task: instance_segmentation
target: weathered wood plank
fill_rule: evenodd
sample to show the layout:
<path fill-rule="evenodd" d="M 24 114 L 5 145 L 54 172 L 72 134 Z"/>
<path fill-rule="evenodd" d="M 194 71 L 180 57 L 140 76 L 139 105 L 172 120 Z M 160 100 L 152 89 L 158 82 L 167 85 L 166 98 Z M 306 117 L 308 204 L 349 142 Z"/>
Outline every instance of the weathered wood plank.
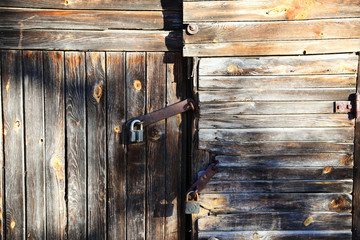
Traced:
<path fill-rule="evenodd" d="M 218 171 L 213 178 L 215 180 L 228 180 L 226 181 L 235 180 L 301 180 L 351 180 L 353 175 L 352 168 L 336 167 L 331 166 L 321 167 L 295 167 L 297 168 L 288 167 L 223 167 L 220 166 Z"/>
<path fill-rule="evenodd" d="M 291 155 L 271 155 L 255 156 L 223 155 L 219 155 L 214 158 L 221 166 L 254 167 L 319 167 L 333 166 L 340 167 L 347 167 L 352 168 L 354 163 L 354 158 L 352 152 L 347 153 L 349 154 L 343 154 L 339 153 L 335 154 L 307 154 L 299 155 L 301 154 Z"/>
<path fill-rule="evenodd" d="M 352 17 L 358 17 L 360 13 L 360 7 L 357 1 L 350 1 L 346 2 L 339 0 L 318 0 L 309 2 L 304 0 L 296 1 L 266 0 L 250 1 L 252 0 L 223 1 L 201 0 L 188 0 L 183 3 L 184 11 L 184 22 L 213 21 L 257 21 L 280 20 L 292 20 L 315 19 L 337 18 Z"/>
<path fill-rule="evenodd" d="M 46 8 L 69 9 L 107 9 L 111 10 L 115 9 L 124 10 L 156 10 L 171 9 L 182 10 L 182 2 L 178 0 L 175 1 L 171 0 L 135 0 L 131 1 L 123 0 L 107 0 L 103 1 L 93 0 L 81 0 L 77 1 L 65 0 L 51 0 L 53 1 L 45 0 L 4 0 L 0 2 L 0 7 L 23 7 Z"/>
<path fill-rule="evenodd" d="M 243 232 L 236 231 L 216 232 L 212 231 L 200 232 L 198 238 L 200 240 L 208 240 L 212 237 L 221 240 L 245 240 L 252 239 L 256 237 L 263 240 L 301 240 L 306 239 L 329 240 L 352 240 L 352 232 L 348 230 L 349 231 L 241 231 Z"/>
<path fill-rule="evenodd" d="M 309 88 L 356 88 L 356 75 L 305 75 L 303 76 L 201 76 L 199 79 L 199 91 L 206 90 L 233 89 L 254 89 L 258 88 L 273 89 L 279 89 L 284 88 L 288 89 Z"/>
<path fill-rule="evenodd" d="M 199 123 L 199 129 L 236 129 L 259 128 L 283 128 L 297 128 L 306 127 L 304 128 L 319 127 L 323 128 L 326 127 L 354 127 L 354 120 L 349 120 L 349 116 L 346 114 L 299 114 L 295 115 L 244 115 L 220 116 L 200 116 Z"/>
<path fill-rule="evenodd" d="M 4 173 L 5 165 L 4 154 L 0 154 L 0 167 L 1 165 L 0 174 L 0 195 L 1 193 L 0 200 L 0 239 L 4 239 L 5 237 L 6 225 L 5 220 L 6 222 L 5 205 L 5 184 Z M 4 133 L 3 109 L 3 97 L 2 88 L 0 90 L 0 98 L 1 102 L 0 107 L 0 122 L 1 132 Z M 0 135 L 0 152 L 3 153 L 4 151 L 4 135 L 3 133 L 1 137 Z M 2 87 L 2 68 L 2 67 L 0 67 L 0 83 Z M 0 52 L 0 66 L 2 66 L 2 56 L 3 52 L 1 50 Z"/>
<path fill-rule="evenodd" d="M 44 113 L 43 74 L 43 69 L 42 52 L 27 51 L 23 53 L 24 89 L 25 126 L 26 152 L 26 194 L 27 198 L 26 217 L 26 224 L 27 236 L 36 239 L 45 239 L 45 227 L 46 223 L 44 217 L 46 213 L 45 202 L 45 167 L 44 122 Z"/>
<path fill-rule="evenodd" d="M 255 231 L 259 230 L 263 231 L 270 230 L 345 230 L 351 230 L 351 213 L 318 213 L 282 212 L 280 213 L 243 213 L 211 216 L 204 218 L 198 219 L 198 226 L 200 231 Z"/>
<path fill-rule="evenodd" d="M 282 143 L 274 142 L 250 143 L 228 142 L 223 143 L 217 142 L 199 142 L 198 148 L 221 154 L 270 154 L 274 155 L 279 154 L 293 154 L 316 153 L 349 153 L 353 152 L 354 148 L 353 144 L 348 143 L 344 143 L 308 142 L 280 142 Z"/>
<path fill-rule="evenodd" d="M 282 212 L 286 211 L 317 212 L 351 212 L 352 206 L 352 198 L 351 194 L 325 193 L 225 193 L 207 194 L 201 193 L 200 199 L 200 203 L 202 207 L 208 210 L 212 213 L 218 214 L 236 212 Z"/>
<path fill-rule="evenodd" d="M 243 102 L 213 103 L 199 104 L 200 110 L 200 115 L 238 115 L 242 114 L 251 115 L 271 115 L 278 114 L 276 115 L 287 114 L 329 114 L 334 113 L 334 101 L 308 101 L 306 102 Z"/>
<path fill-rule="evenodd" d="M 127 145 L 127 208 L 127 239 L 145 239 L 146 209 L 145 211 L 146 203 L 145 201 L 146 197 L 146 147 L 145 143 L 133 143 Z M 146 87 L 146 53 L 126 53 L 126 83 L 127 105 L 127 118 L 130 119 L 145 113 Z"/>
<path fill-rule="evenodd" d="M 357 71 L 357 56 L 353 54 L 336 54 L 332 55 L 302 56 L 265 57 L 251 58 L 202 58 L 199 65 L 199 75 L 296 75 L 303 74 L 307 75 L 312 74 L 355 74 Z"/>
<path fill-rule="evenodd" d="M 240 89 L 232 90 L 226 89 L 227 90 L 208 91 L 201 91 L 199 94 L 199 98 L 200 102 L 204 103 L 209 102 L 223 102 L 246 101 L 246 102 L 253 101 L 294 101 L 292 100 L 301 101 L 345 101 L 349 100 L 349 96 L 355 93 L 355 88 L 326 88 L 304 89 L 294 89 L 290 88 L 286 89 L 269 89 L 260 88 L 256 89 Z"/>
<path fill-rule="evenodd" d="M 166 146 L 165 119 L 148 127 L 146 131 L 147 137 L 147 149 L 146 153 L 147 159 L 147 194 L 146 239 L 164 239 L 165 234 L 166 200 L 164 203 L 164 195 L 166 192 Z M 146 112 L 151 112 L 165 107 L 166 99 L 166 64 L 164 63 L 165 55 L 164 53 L 147 53 L 147 75 L 147 95 L 147 106 Z"/>
<path fill-rule="evenodd" d="M 206 186 L 202 193 L 211 193 L 215 194 L 226 193 L 234 193 L 238 192 L 245 193 L 335 193 L 351 193 L 353 188 L 353 180 L 329 181 L 305 180 L 285 180 L 283 181 L 210 181 Z"/>
<path fill-rule="evenodd" d="M 156 31 L 116 30 L 94 31 L 88 31 L 50 30 L 0 30 L 0 48 L 5 49 L 28 49 L 51 50 L 81 50 L 86 51 L 90 50 L 105 51 L 172 51 L 181 50 L 182 46 L 182 41 L 181 32 L 173 31 Z"/>
<path fill-rule="evenodd" d="M 67 219 L 66 190 L 65 151 L 65 107 L 64 78 L 64 52 L 43 52 L 44 72 L 45 104 L 45 143 L 46 149 L 45 153 L 46 161 L 46 221 L 47 222 L 46 231 L 47 238 L 55 239 L 67 239 Z"/>
<path fill-rule="evenodd" d="M 324 54 L 331 53 L 341 53 L 348 52 L 346 53 L 358 52 L 360 48 L 360 39 L 326 39 L 324 40 L 314 40 L 292 41 L 273 41 L 265 42 L 261 41 L 220 43 L 194 44 L 186 44 L 183 49 L 183 53 L 184 57 L 197 56 L 207 57 L 212 56 L 238 56 L 283 55 Z"/>
<path fill-rule="evenodd" d="M 126 235 L 126 159 L 124 145 L 124 133 L 122 133 L 122 127 L 126 119 L 125 105 L 126 107 L 125 86 L 125 53 L 109 52 L 111 53 L 106 53 L 107 94 L 107 124 L 108 172 L 108 178 L 107 182 L 108 188 L 108 205 L 107 210 L 108 216 L 107 220 L 108 230 L 107 234 L 108 239 L 120 239 Z"/>
<path fill-rule="evenodd" d="M 87 169 L 86 154 L 86 99 L 85 94 L 86 90 L 85 75 L 85 54 L 78 52 L 65 52 L 65 64 L 66 114 L 66 136 L 67 158 L 67 192 L 68 214 L 68 234 L 73 239 L 82 239 L 86 238 L 87 231 L 86 226 L 87 194 L 86 187 L 87 177 L 86 173 Z"/>
<path fill-rule="evenodd" d="M 4 139 L 5 181 L 5 210 L 6 224 L 5 235 L 6 239 L 19 239 L 24 238 L 24 230 L 25 226 L 24 217 L 25 194 L 24 183 L 25 174 L 24 163 L 24 141 L 23 90 L 23 77 L 22 55 L 20 51 L 4 51 L 2 55 L 2 95 L 4 129 Z"/>
<path fill-rule="evenodd" d="M 121 29 L 162 29 L 173 30 L 182 28 L 181 13 L 172 11 L 108 11 L 76 10 L 31 9 L 27 8 L 23 9 L 15 8 L 0 8 L 0 28 L 25 29 L 61 29 L 82 30 L 86 29 L 90 30 Z"/>
<path fill-rule="evenodd" d="M 360 34 L 354 30 L 360 27 L 360 18 L 354 18 L 352 19 L 332 19 L 324 20 L 302 21 L 286 21 L 264 22 L 247 22 L 201 23 L 197 24 L 199 31 L 197 34 L 190 35 L 183 33 L 185 44 L 217 43 L 228 42 L 264 41 L 301 40 L 343 39 L 354 39 L 359 38 Z"/>
<path fill-rule="evenodd" d="M 87 154 L 88 176 L 90 176 L 87 181 L 88 187 L 88 224 L 87 222 L 89 238 L 98 239 L 106 239 L 106 174 L 106 117 L 106 84 L 105 53 L 101 52 L 91 52 L 86 54 L 87 92 L 86 94 L 87 98 L 86 102 L 87 112 Z"/>
<path fill-rule="evenodd" d="M 326 142 L 330 142 L 334 141 L 348 143 L 352 143 L 354 138 L 354 132 L 353 128 L 281 128 L 261 128 L 257 129 L 199 129 L 199 141 L 203 141 L 236 142 L 255 142 L 278 141 L 282 141 L 286 142 L 291 141 L 298 142 L 296 141 Z"/>

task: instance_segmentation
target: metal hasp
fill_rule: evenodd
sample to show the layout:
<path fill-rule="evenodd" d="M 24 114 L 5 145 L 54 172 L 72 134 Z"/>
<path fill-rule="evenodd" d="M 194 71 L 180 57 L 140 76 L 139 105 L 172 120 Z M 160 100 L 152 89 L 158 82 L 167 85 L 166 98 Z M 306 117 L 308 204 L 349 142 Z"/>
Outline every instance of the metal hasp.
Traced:
<path fill-rule="evenodd" d="M 191 197 L 194 197 L 196 192 L 200 192 L 204 189 L 206 185 L 210 180 L 216 173 L 218 169 L 218 165 L 214 163 L 211 163 L 205 171 L 199 178 L 189 189 L 187 192 L 187 193 L 192 192 L 194 193 L 190 194 Z"/>
<path fill-rule="evenodd" d="M 355 99 L 352 101 L 336 101 L 335 104 L 335 112 L 338 113 L 352 113 L 354 114 L 354 118 L 358 119 L 360 116 L 360 94 L 358 93 L 355 94 Z"/>

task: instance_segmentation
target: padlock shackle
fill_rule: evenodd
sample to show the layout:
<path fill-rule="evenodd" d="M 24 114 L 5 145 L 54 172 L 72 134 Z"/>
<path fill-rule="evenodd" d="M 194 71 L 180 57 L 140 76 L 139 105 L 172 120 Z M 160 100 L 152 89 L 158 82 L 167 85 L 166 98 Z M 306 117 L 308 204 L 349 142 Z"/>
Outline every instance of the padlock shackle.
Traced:
<path fill-rule="evenodd" d="M 132 121 L 130 127 L 131 130 L 134 130 L 134 127 L 136 123 L 139 123 L 140 125 L 140 130 L 143 130 L 143 122 L 137 119 L 136 119 Z"/>

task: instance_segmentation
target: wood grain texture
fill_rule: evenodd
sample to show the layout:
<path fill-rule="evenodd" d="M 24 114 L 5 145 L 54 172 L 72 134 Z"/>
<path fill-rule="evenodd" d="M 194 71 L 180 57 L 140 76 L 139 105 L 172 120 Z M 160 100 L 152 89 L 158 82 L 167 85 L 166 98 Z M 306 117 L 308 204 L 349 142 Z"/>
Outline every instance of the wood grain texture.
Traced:
<path fill-rule="evenodd" d="M 127 207 L 126 205 L 127 213 L 127 239 L 145 239 L 146 213 L 145 207 L 146 205 L 145 198 L 146 200 L 146 145 L 142 143 L 127 144 Z M 146 109 L 145 103 L 146 99 L 146 53 L 126 53 L 126 74 L 127 108 L 127 118 L 129 119 L 144 114 Z M 146 136 L 143 137 L 146 141 Z"/>
<path fill-rule="evenodd" d="M 87 182 L 88 188 L 88 237 L 94 239 L 106 239 L 106 183 L 107 185 L 106 176 L 106 146 L 106 90 L 106 72 L 105 53 L 101 52 L 92 52 L 86 53 L 87 91 L 86 95 L 87 119 L 87 155 L 88 175 L 89 177 Z"/>
<path fill-rule="evenodd" d="M 107 235 L 108 239 L 120 239 L 126 235 L 126 159 L 124 146 L 124 133 L 121 133 L 123 124 L 125 123 L 126 117 L 125 76 L 125 53 L 108 52 L 110 53 L 106 53 L 107 95 L 107 138 L 108 174 L 107 192 L 108 196 L 107 214 Z"/>
<path fill-rule="evenodd" d="M 181 16 L 181 12 L 169 11 L 98 11 L 86 10 L 34 9 L 26 8 L 22 9 L 16 8 L 0 8 L 0 28 L 25 29 L 48 29 L 91 30 L 120 29 L 149 29 L 158 30 L 165 29 L 170 30 L 181 29 L 182 25 Z"/>
<path fill-rule="evenodd" d="M 330 39 L 328 40 L 314 40 L 292 41 L 271 41 L 263 42 L 265 41 L 245 42 L 216 43 L 194 44 L 186 44 L 183 49 L 183 55 L 186 57 L 195 57 L 200 56 L 204 57 L 219 56 L 253 56 L 276 55 L 294 55 L 317 54 L 346 53 L 358 52 L 360 48 L 360 39 Z"/>
<path fill-rule="evenodd" d="M 27 51 L 23 53 L 24 89 L 25 126 L 26 152 L 26 194 L 27 198 L 26 215 L 26 223 L 27 235 L 35 239 L 42 239 L 46 238 L 45 231 L 46 222 L 44 217 L 46 213 L 45 202 L 45 165 L 45 161 L 44 120 L 43 68 L 42 52 Z"/>
<path fill-rule="evenodd" d="M 349 231 L 351 228 L 351 213 L 311 213 L 303 212 L 305 213 L 291 212 L 284 212 L 280 213 L 243 213 L 213 216 L 205 218 L 198 219 L 198 226 L 201 231 L 253 231 L 282 230 L 338 230 L 345 230 Z"/>
<path fill-rule="evenodd" d="M 47 223 L 46 230 L 47 238 L 54 239 L 67 239 L 67 218 L 66 191 L 65 154 L 65 119 L 64 66 L 64 52 L 43 52 L 44 69 L 45 107 L 45 119 L 46 173 L 46 207 L 47 211 L 46 218 Z"/>
<path fill-rule="evenodd" d="M 339 0 L 318 0 L 309 2 L 304 0 L 295 1 L 267 0 L 254 1 L 248 0 L 226 1 L 200 0 L 188 0 L 184 2 L 184 22 L 220 21 L 254 21 L 289 20 L 319 19 L 334 18 L 358 17 L 360 13 L 360 7 L 357 1 L 350 1 L 346 2 Z"/>
<path fill-rule="evenodd" d="M 332 55 L 302 56 L 267 57 L 249 58 L 203 58 L 200 63 L 199 68 L 199 75 L 277 75 L 322 74 L 355 74 L 357 71 L 357 56 L 352 54 L 336 54 Z"/>
<path fill-rule="evenodd" d="M 5 181 L 4 177 L 5 161 L 3 151 L 4 153 L 4 134 L 0 137 L 0 167 L 1 165 L 0 174 L 0 195 L 1 193 L 0 202 L 0 239 L 4 239 L 5 237 L 6 225 L 5 220 L 6 222 L 5 205 Z M 4 133 L 3 108 L 3 96 L 2 89 L 1 87 L 0 94 L 1 103 L 0 106 L 0 122 L 1 132 Z M 0 66 L 2 66 L 2 57 L 3 52 L 1 50 L 0 52 Z M 2 67 L 0 69 L 0 81 L 2 87 Z"/>
<path fill-rule="evenodd" d="M 24 230 L 25 226 L 24 217 L 25 194 L 24 183 L 25 174 L 24 163 L 24 134 L 23 97 L 23 80 L 22 75 L 23 71 L 22 60 L 22 55 L 20 51 L 4 51 L 2 55 L 2 95 L 4 130 L 4 141 L 5 179 L 6 183 L 5 188 L 5 214 L 6 220 L 5 239 L 20 239 L 24 237 Z"/>
<path fill-rule="evenodd" d="M 132 30 L 115 30 L 93 31 L 89 31 L 47 30 L 0 30 L 0 48 L 5 49 L 27 49 L 50 50 L 78 50 L 87 51 L 91 50 L 102 51 L 172 51 L 181 50 L 182 47 L 181 32 L 173 31 L 152 31 L 146 30 L 142 31 Z"/>
<path fill-rule="evenodd" d="M 66 91 L 65 95 L 66 99 L 66 137 L 67 159 L 67 193 L 68 215 L 68 234 L 73 239 L 82 239 L 86 238 L 87 231 L 86 227 L 87 219 L 86 211 L 87 201 L 87 193 L 86 188 L 87 176 L 86 171 L 87 167 L 86 154 L 86 101 L 85 93 L 86 91 L 85 74 L 85 53 L 75 52 L 65 52 L 65 85 Z"/>

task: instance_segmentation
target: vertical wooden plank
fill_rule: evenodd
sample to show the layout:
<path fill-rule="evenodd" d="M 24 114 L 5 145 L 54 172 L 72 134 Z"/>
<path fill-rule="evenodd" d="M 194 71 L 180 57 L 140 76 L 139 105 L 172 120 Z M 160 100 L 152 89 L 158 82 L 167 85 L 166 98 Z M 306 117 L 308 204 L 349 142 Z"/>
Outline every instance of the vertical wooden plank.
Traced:
<path fill-rule="evenodd" d="M 133 143 L 127 145 L 127 208 L 127 239 L 145 239 L 145 204 L 146 158 L 145 143 Z M 145 113 L 145 102 L 146 80 L 145 72 L 146 62 L 146 53 L 126 53 L 126 80 L 127 102 L 127 119 L 129 119 L 141 115 Z"/>
<path fill-rule="evenodd" d="M 6 182 L 5 187 L 6 232 L 6 239 L 22 239 L 24 236 L 24 174 L 23 135 L 23 114 L 22 93 L 23 89 L 22 78 L 22 66 L 21 51 L 6 51 L 3 55 L 2 64 L 2 78 L 3 82 L 2 87 L 4 114 L 4 123 L 5 127 L 4 132 L 4 147 L 5 169 L 5 178 Z"/>
<path fill-rule="evenodd" d="M 105 239 L 106 235 L 106 95 L 105 91 L 106 87 L 106 75 L 105 71 L 106 67 L 105 58 L 105 53 L 101 52 L 91 52 L 86 54 L 87 88 L 87 145 L 88 167 L 88 237 L 91 239 Z"/>
<path fill-rule="evenodd" d="M 147 185 L 147 214 L 146 239 L 164 239 L 165 215 L 166 202 L 165 197 L 165 144 L 165 120 L 163 120 L 147 127 L 146 131 L 147 133 Z M 164 63 L 165 53 L 147 53 L 147 112 L 151 112 L 165 107 L 166 93 L 166 64 Z"/>
<path fill-rule="evenodd" d="M 64 120 L 65 116 L 64 81 L 64 53 L 59 51 L 57 52 L 44 52 L 43 56 L 44 68 L 45 108 L 45 135 L 46 179 L 46 204 L 47 212 L 46 217 L 47 227 L 47 239 L 66 239 L 67 235 L 66 231 L 67 225 L 67 214 L 65 194 L 66 190 L 65 157 L 65 124 Z"/>
<path fill-rule="evenodd" d="M 0 238 L 1 240 L 5 239 L 5 233 L 4 235 L 5 226 L 5 222 L 4 215 L 5 217 L 4 208 L 4 194 L 5 190 L 4 171 L 4 151 L 3 147 L 4 143 L 4 135 L 3 114 L 3 95 L 1 89 L 0 91 L 0 127 L 1 131 L 0 142 L 0 168 L 1 166 L 0 173 L 0 195 L 1 193 L 0 200 Z M 3 52 L 1 50 L 0 52 L 0 86 L 2 86 L 2 56 Z"/>
<path fill-rule="evenodd" d="M 126 164 L 123 134 L 124 134 L 122 127 L 126 120 L 125 111 L 126 106 L 125 91 L 125 62 L 124 53 L 111 52 L 106 54 L 107 70 L 107 118 L 108 166 L 108 208 L 107 206 L 108 216 L 107 222 L 108 224 L 108 239 L 112 239 L 116 240 L 125 238 L 126 234 Z"/>
<path fill-rule="evenodd" d="M 26 51 L 23 53 L 24 89 L 25 127 L 26 151 L 26 188 L 27 204 L 26 209 L 27 223 L 27 236 L 33 239 L 45 239 L 45 211 L 45 172 L 44 129 L 44 111 L 43 106 L 44 102 L 43 95 L 43 68 L 42 53 L 40 52 Z"/>
<path fill-rule="evenodd" d="M 85 93 L 85 54 L 78 52 L 65 52 L 65 87 L 66 91 L 65 95 L 66 99 L 66 138 L 67 160 L 67 186 L 68 208 L 68 233 L 71 239 L 86 239 L 86 162 L 85 141 L 86 137 L 85 128 L 86 124 Z"/>

